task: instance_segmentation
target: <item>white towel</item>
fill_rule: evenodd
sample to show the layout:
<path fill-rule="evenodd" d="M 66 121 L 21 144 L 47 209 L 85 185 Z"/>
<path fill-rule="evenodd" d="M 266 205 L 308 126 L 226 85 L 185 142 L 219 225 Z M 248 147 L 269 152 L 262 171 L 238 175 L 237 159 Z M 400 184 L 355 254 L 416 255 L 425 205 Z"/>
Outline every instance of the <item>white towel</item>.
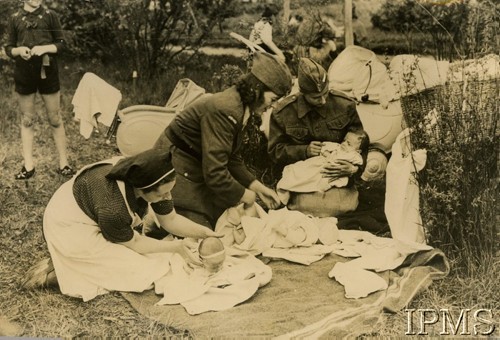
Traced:
<path fill-rule="evenodd" d="M 330 278 L 334 278 L 345 287 L 345 297 L 355 299 L 365 297 L 374 292 L 381 290 L 387 289 L 388 285 L 386 281 L 378 275 L 372 272 L 351 265 L 350 262 L 344 263 L 338 261 L 328 274 Z"/>
<path fill-rule="evenodd" d="M 210 275 L 201 268 L 189 269 L 184 259 L 176 253 L 171 260 L 171 271 L 165 276 L 155 282 L 155 293 L 165 295 L 156 305 L 173 304 L 181 304 L 191 316 L 210 311 L 220 311 L 225 310 L 245 301 L 255 294 L 258 289 L 270 282 L 272 275 L 272 269 L 253 256 L 248 254 L 227 249 L 228 255 L 220 272 Z"/>
<path fill-rule="evenodd" d="M 425 243 L 425 236 L 420 215 L 419 198 L 419 188 L 415 178 L 415 173 L 424 168 L 427 157 L 426 150 L 421 149 L 413 151 L 409 155 L 404 155 L 405 144 L 409 134 L 409 129 L 404 129 L 398 136 L 392 148 L 392 155 L 387 165 L 386 174 L 386 184 L 385 205 L 384 209 L 391 232 L 393 238 L 403 241 L 411 241 L 421 243 Z"/>
<path fill-rule="evenodd" d="M 93 129 L 98 127 L 98 121 L 106 126 L 110 126 L 115 116 L 119 103 L 122 98 L 121 92 L 93 73 L 88 72 L 82 77 L 71 102 L 74 107 L 75 119 L 80 121 L 80 134 L 87 139 L 91 136 Z"/>

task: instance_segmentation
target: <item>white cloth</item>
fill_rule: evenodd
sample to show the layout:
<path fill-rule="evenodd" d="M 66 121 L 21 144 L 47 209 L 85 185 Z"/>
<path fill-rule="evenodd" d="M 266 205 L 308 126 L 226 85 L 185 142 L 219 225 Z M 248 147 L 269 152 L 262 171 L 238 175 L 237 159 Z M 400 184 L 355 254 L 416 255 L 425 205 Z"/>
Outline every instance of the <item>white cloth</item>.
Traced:
<path fill-rule="evenodd" d="M 93 73 L 86 72 L 80 81 L 72 100 L 72 104 L 74 107 L 75 119 L 80 121 L 80 134 L 87 139 L 91 136 L 93 129 L 98 127 L 98 121 L 106 126 L 110 126 L 115 116 L 119 104 L 122 98 L 121 92 Z"/>
<path fill-rule="evenodd" d="M 319 260 L 332 251 L 338 235 L 337 219 L 333 217 L 323 218 L 310 217 L 298 211 L 292 211 L 285 208 L 277 210 L 270 210 L 267 215 L 260 206 L 256 205 L 256 211 L 248 216 L 249 213 L 244 211 L 241 205 L 226 210 L 221 216 L 217 222 L 215 230 L 223 234 L 222 241 L 226 247 L 226 249 L 244 251 L 254 255 L 261 254 L 268 257 L 285 259 L 292 262 L 308 265 Z M 243 241 L 237 242 L 235 232 L 241 232 Z M 323 244 L 316 244 L 318 241 Z"/>
<path fill-rule="evenodd" d="M 391 80 L 386 67 L 378 58 L 374 52 L 360 46 L 352 45 L 346 47 L 335 59 L 331 64 L 328 70 L 329 88 L 343 92 L 349 96 L 355 98 L 360 102 L 365 95 L 372 102 L 380 103 L 383 108 L 387 108 L 389 102 L 399 98 L 396 88 Z"/>
<path fill-rule="evenodd" d="M 363 160 L 361 154 L 353 150 L 348 151 L 343 148 L 341 144 L 327 141 L 321 150 L 321 155 L 309 158 L 305 160 L 295 162 L 284 167 L 282 177 L 277 184 L 277 192 L 279 197 L 283 204 L 287 204 L 290 196 L 290 192 L 300 192 L 304 193 L 311 192 L 324 192 L 333 187 L 343 187 L 347 185 L 349 179 L 347 176 L 341 177 L 330 182 L 328 178 L 323 177 L 321 173 L 322 168 L 327 164 L 331 164 L 338 160 L 344 160 L 356 165 L 363 165 Z"/>
<path fill-rule="evenodd" d="M 169 265 L 170 253 L 142 255 L 122 245 L 107 241 L 103 236 L 98 225 L 81 210 L 75 199 L 72 191 L 74 180 L 78 174 L 58 189 L 49 202 L 45 211 L 43 219 L 43 231 L 53 263 L 61 292 L 69 296 L 81 298 L 85 301 L 91 300 L 97 296 L 113 291 L 141 292 L 150 288 L 153 282 L 158 279 L 169 271 Z M 117 181 L 124 196 L 124 186 L 123 182 Z M 138 222 L 135 215 L 128 209 L 134 221 Z M 115 158 L 111 163 L 120 158 Z"/>
<path fill-rule="evenodd" d="M 220 311 L 228 309 L 250 298 L 259 288 L 269 283 L 272 277 L 272 269 L 248 253 L 236 252 L 228 249 L 228 255 L 225 260 L 221 271 L 211 276 L 202 268 L 198 268 L 189 270 L 184 259 L 176 254 L 171 259 L 171 271 L 155 283 L 155 292 L 165 296 L 156 304 L 160 305 L 169 304 L 181 304 L 191 316 L 210 311 Z"/>
<path fill-rule="evenodd" d="M 426 89 L 445 84 L 450 64 L 448 61 L 440 61 L 430 58 L 425 58 L 414 55 L 396 55 L 391 61 L 389 67 L 389 73 L 394 85 L 399 91 L 400 96 L 408 96 L 408 95 L 420 92 Z"/>
<path fill-rule="evenodd" d="M 255 23 L 253 28 L 248 39 L 252 42 L 259 45 L 263 43 L 267 44 L 273 41 L 272 35 L 272 26 L 268 21 L 264 20 L 261 19 Z"/>
<path fill-rule="evenodd" d="M 419 209 L 419 189 L 414 174 L 424 168 L 426 161 L 426 150 L 421 150 L 411 151 L 408 146 L 409 144 L 409 129 L 404 129 L 398 136 L 392 148 L 392 155 L 388 163 L 386 171 L 386 181 L 385 212 L 391 231 L 392 237 L 399 240 L 425 243 L 425 237 Z"/>
<path fill-rule="evenodd" d="M 378 237 L 366 231 L 348 230 L 340 230 L 338 238 L 339 242 L 333 245 L 332 253 L 345 257 L 353 257 L 356 259 L 343 263 L 336 263 L 328 275 L 331 278 L 335 277 L 338 282 L 345 286 L 346 298 L 359 298 L 364 297 L 373 292 L 387 288 L 387 282 L 379 276 L 371 271 L 379 272 L 395 269 L 400 266 L 409 255 L 418 252 L 432 249 L 432 247 L 427 245 L 408 241 L 402 241 L 391 238 Z"/>
<path fill-rule="evenodd" d="M 276 238 L 271 246 L 274 248 L 308 247 L 316 244 L 319 238 L 319 229 L 312 218 L 298 211 L 289 210 L 285 207 L 278 210 L 270 210 L 268 214 L 268 218 L 265 225 L 276 233 Z"/>
<path fill-rule="evenodd" d="M 388 288 L 388 283 L 378 275 L 372 272 L 360 268 L 354 267 L 348 263 L 337 262 L 328 274 L 329 278 L 333 278 L 345 287 L 345 298 L 352 298 L 356 299 L 365 297 L 374 292 Z"/>
<path fill-rule="evenodd" d="M 372 270 L 379 272 L 387 270 L 393 270 L 402 264 L 408 255 L 418 252 L 433 249 L 430 246 L 416 242 L 406 241 L 402 241 L 392 238 L 378 237 L 366 231 L 346 230 L 340 230 L 338 236 L 339 242 L 333 245 L 332 253 L 345 257 L 350 257 L 357 258 L 347 263 L 354 267 Z"/>

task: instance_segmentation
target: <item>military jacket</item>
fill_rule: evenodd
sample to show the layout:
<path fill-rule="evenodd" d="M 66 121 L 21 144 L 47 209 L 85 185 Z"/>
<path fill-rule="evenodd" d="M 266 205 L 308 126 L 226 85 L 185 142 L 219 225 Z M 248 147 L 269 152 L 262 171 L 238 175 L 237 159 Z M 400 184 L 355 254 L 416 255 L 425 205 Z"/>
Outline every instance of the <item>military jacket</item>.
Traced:
<path fill-rule="evenodd" d="M 301 93 L 290 95 L 277 104 L 271 115 L 268 147 L 268 151 L 272 159 L 282 166 L 288 165 L 307 158 L 306 152 L 307 146 L 313 141 L 341 143 L 350 126 L 357 126 L 362 128 L 362 124 L 356 109 L 356 102 L 337 91 L 331 90 L 323 107 L 315 107 L 309 104 Z"/>
<path fill-rule="evenodd" d="M 224 91 L 209 95 L 199 99 L 194 102 L 177 115 L 167 128 L 165 132 L 174 145 L 182 151 L 182 160 L 178 151 L 174 157 L 174 165 L 177 173 L 185 177 L 190 181 L 208 187 L 212 195 L 212 200 L 218 205 L 227 208 L 237 204 L 243 195 L 245 190 L 255 178 L 244 164 L 240 152 L 242 143 L 245 111 L 238 92 L 234 86 Z"/>

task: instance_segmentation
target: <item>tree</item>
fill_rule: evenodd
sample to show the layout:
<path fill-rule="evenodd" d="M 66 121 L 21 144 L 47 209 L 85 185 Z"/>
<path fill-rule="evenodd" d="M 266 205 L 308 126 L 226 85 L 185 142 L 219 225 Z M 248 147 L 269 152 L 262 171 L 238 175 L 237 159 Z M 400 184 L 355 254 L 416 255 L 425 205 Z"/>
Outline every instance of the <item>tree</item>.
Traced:
<path fill-rule="evenodd" d="M 422 33 L 430 36 L 435 52 L 435 56 L 439 59 L 471 58 L 481 51 L 498 51 L 498 31 L 499 23 L 498 18 L 499 4 L 495 4 L 489 0 L 470 0 L 447 2 L 443 4 L 437 4 L 433 2 L 426 2 L 415 0 L 406 0 L 402 1 L 388 1 L 382 5 L 379 11 L 372 16 L 372 23 L 374 27 L 387 31 L 396 31 L 404 34 L 411 50 L 412 35 L 416 33 Z"/>
<path fill-rule="evenodd" d="M 353 28 L 352 21 L 352 0 L 344 0 L 344 25 L 345 29 L 344 34 L 345 42 L 345 46 L 349 46 L 354 44 Z"/>
<path fill-rule="evenodd" d="M 96 56 L 105 60 L 119 60 L 129 64 L 142 75 L 150 77 L 159 74 L 160 69 L 172 62 L 177 55 L 185 51 L 196 52 L 203 44 L 210 35 L 215 25 L 220 27 L 226 18 L 236 15 L 235 0 L 103 0 L 99 1 L 77 0 L 68 1 L 58 0 L 46 0 L 47 5 L 59 13 L 63 27 L 68 32 L 69 44 L 72 51 L 79 56 Z"/>

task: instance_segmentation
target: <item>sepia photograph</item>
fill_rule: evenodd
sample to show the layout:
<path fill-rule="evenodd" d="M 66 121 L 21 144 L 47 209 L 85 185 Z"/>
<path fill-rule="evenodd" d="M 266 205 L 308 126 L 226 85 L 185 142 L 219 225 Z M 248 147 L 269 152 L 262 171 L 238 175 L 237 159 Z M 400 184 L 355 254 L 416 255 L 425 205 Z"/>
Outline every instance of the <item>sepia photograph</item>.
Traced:
<path fill-rule="evenodd" d="M 500 2 L 487 0 L 0 0 L 0 339 L 45 338 L 240 339 L 496 338 L 500 337 L 499 123 L 500 109 Z"/>

